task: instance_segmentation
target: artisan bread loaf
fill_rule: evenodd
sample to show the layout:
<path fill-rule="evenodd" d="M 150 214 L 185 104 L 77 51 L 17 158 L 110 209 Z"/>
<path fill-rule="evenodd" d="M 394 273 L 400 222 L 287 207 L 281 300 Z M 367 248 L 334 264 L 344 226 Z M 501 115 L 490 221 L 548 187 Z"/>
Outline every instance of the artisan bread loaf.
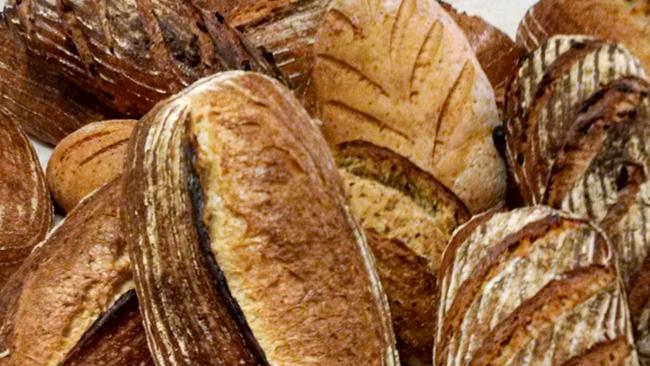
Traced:
<path fill-rule="evenodd" d="M 329 364 L 398 365 L 387 301 L 374 266 L 374 259 L 347 207 L 331 153 L 316 126 L 289 90 L 267 77 L 255 73 L 229 72 L 206 78 L 158 106 L 141 119 L 130 142 L 124 171 L 122 219 L 135 269 L 136 286 L 145 321 L 149 344 L 158 365 L 270 365 Z"/>
<path fill-rule="evenodd" d="M 613 249 L 603 233 L 586 221 L 574 218 L 542 206 L 535 206 L 504 213 L 493 211 L 476 217 L 455 234 L 444 254 L 440 274 L 440 300 L 435 357 L 435 365 L 637 365 L 638 361 L 632 336 L 628 309 Z"/>
<path fill-rule="evenodd" d="M 62 140 L 55 148 L 48 163 L 46 178 L 48 186 L 56 202 L 64 211 L 68 212 L 74 207 L 86 196 L 105 184 L 121 176 L 124 156 L 129 138 L 136 124 L 135 120 L 109 120 L 90 124 L 76 131 Z"/>
<path fill-rule="evenodd" d="M 638 61 L 618 45 L 582 37 L 557 36 L 552 38 L 524 61 L 509 91 L 506 112 L 506 127 L 508 160 L 525 202 L 529 204 L 546 204 L 572 212 L 600 224 L 606 232 L 618 254 L 622 276 L 628 292 L 629 302 L 639 354 L 645 362 L 650 361 L 650 283 L 646 280 L 650 274 L 650 227 L 648 223 L 650 192 L 650 149 L 647 144 L 650 139 L 650 86 Z"/>
<path fill-rule="evenodd" d="M 555 35 L 570 34 L 583 34 L 621 43 L 640 59 L 645 68 L 646 72 L 650 72 L 650 29 L 647 25 L 650 21 L 650 3 L 645 0 L 540 0 L 528 11 L 520 24 L 516 41 L 531 51 L 537 48 L 549 38 Z"/>
<path fill-rule="evenodd" d="M 28 255 L 36 244 L 44 238 L 51 226 L 53 211 L 42 170 L 36 154 L 28 139 L 17 124 L 0 112 L 0 284 L 0 288 Z"/>
<path fill-rule="evenodd" d="M 375 256 L 379 275 L 388 297 L 401 363 L 407 365 L 432 365 L 432 351 L 436 312 L 436 276 L 442 253 L 454 229 L 470 217 L 462 202 L 431 176 L 400 156 L 388 150 L 363 142 L 351 142 L 341 145 L 335 152 L 335 157 L 346 191 L 351 211 L 365 232 L 368 243 Z"/>
<path fill-rule="evenodd" d="M 313 83 L 318 115 L 323 122 L 322 131 L 332 147 L 351 141 L 366 141 L 400 154 L 437 179 L 458 196 L 472 212 L 478 212 L 495 204 L 503 198 L 506 186 L 504 165 L 492 143 L 492 130 L 499 122 L 494 93 L 463 32 L 435 0 L 409 0 L 399 1 L 377 0 L 336 0 L 328 12 L 317 37 Z"/>
<path fill-rule="evenodd" d="M 0 366 L 48 366 L 81 364 L 77 361 L 84 358 L 96 360 L 85 365 L 153 365 L 147 348 L 142 323 L 125 316 L 140 318 L 133 307 L 137 303 L 132 292 L 134 286 L 126 246 L 120 232 L 118 213 L 120 186 L 117 181 L 100 190 L 84 201 L 38 246 L 0 292 Z M 103 340 L 94 344 L 91 340 L 99 338 Z M 124 323 L 132 325 L 125 328 Z"/>

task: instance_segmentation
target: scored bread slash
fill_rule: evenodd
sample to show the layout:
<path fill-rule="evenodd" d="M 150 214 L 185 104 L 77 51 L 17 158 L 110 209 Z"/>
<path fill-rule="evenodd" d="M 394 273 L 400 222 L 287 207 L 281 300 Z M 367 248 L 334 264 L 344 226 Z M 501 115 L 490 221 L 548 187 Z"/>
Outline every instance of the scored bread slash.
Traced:
<path fill-rule="evenodd" d="M 53 215 L 53 209 L 38 158 L 30 142 L 17 123 L 0 112 L 0 284 L 0 288 L 17 269 L 32 250 L 35 245 L 43 239 L 52 225 Z"/>
<path fill-rule="evenodd" d="M 73 208 L 85 197 L 103 185 L 122 175 L 123 160 L 128 142 L 137 121 L 133 120 L 110 120 L 89 124 L 71 134 L 62 140 L 55 148 L 48 163 L 46 175 L 47 184 L 56 202 L 64 211 L 68 212 Z"/>
<path fill-rule="evenodd" d="M 114 181 L 100 189 L 77 206 L 34 250 L 0 292 L 0 349 L 9 352 L 0 362 L 2 366 L 32 366 L 76 365 L 75 360 L 82 359 L 96 360 L 91 364 L 114 365 L 152 365 L 151 357 L 146 345 L 145 335 L 139 314 L 132 311 L 135 298 L 128 294 L 134 287 L 126 245 L 120 232 L 118 212 L 120 189 L 119 181 Z M 129 328 L 122 325 L 129 319 L 134 319 Z M 95 346 L 90 339 L 96 339 L 101 346 Z"/>
<path fill-rule="evenodd" d="M 435 364 L 446 365 L 484 365 L 583 364 L 638 365 L 638 359 L 634 344 L 625 294 L 612 247 L 604 234 L 588 222 L 542 206 L 534 206 L 507 212 L 492 212 L 468 222 L 469 233 L 462 228 L 456 234 L 464 233 L 455 250 L 445 252 L 441 269 L 440 295 Z"/>
<path fill-rule="evenodd" d="M 343 189 L 326 142 L 315 124 L 288 89 L 259 73 L 227 72 L 203 79 L 156 107 L 139 122 L 128 148 L 123 185 L 122 220 L 134 265 L 137 291 L 144 317 L 150 347 L 158 365 L 358 364 L 363 365 L 399 365 L 387 301 L 375 269 L 373 257 L 345 203 Z"/>
<path fill-rule="evenodd" d="M 432 175 L 460 198 L 474 214 L 496 204 L 504 198 L 506 179 L 504 164 L 492 142 L 492 130 L 500 123 L 493 89 L 482 69 L 464 33 L 435 0 L 405 0 L 399 1 L 377 0 L 336 0 L 328 11 L 318 34 L 315 49 L 316 57 L 312 81 L 316 107 L 325 137 L 333 148 L 342 143 L 360 140 L 391 150 L 405 157 L 421 169 Z"/>

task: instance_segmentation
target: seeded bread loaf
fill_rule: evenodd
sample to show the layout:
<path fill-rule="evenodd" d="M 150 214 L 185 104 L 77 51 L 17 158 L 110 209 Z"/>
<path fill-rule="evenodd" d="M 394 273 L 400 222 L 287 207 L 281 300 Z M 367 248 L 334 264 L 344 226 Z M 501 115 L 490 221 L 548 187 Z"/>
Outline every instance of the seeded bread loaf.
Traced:
<path fill-rule="evenodd" d="M 541 0 L 526 13 L 519 27 L 516 41 L 531 51 L 537 48 L 549 38 L 555 35 L 570 34 L 584 34 L 623 44 L 640 60 L 646 71 L 650 73 L 650 29 L 648 25 L 650 21 L 650 3 L 645 0 Z"/>
<path fill-rule="evenodd" d="M 18 125 L 0 112 L 0 286 L 1 287 L 29 254 L 34 246 L 44 238 L 51 226 L 53 217 L 53 211 L 42 170 L 34 149 Z"/>
<path fill-rule="evenodd" d="M 48 186 L 56 202 L 64 211 L 68 212 L 74 207 L 86 196 L 105 184 L 121 176 L 124 156 L 127 144 L 136 122 L 132 120 L 112 120 L 88 124 L 65 138 L 57 145 L 52 154 L 48 163 L 46 177 Z"/>
<path fill-rule="evenodd" d="M 130 141 L 124 173 L 122 219 L 134 265 L 137 291 L 145 321 L 149 343 L 158 365 L 264 365 L 331 364 L 398 365 L 387 301 L 374 266 L 374 260 L 344 201 L 343 189 L 330 152 L 317 127 L 289 90 L 267 77 L 255 73 L 229 72 L 206 78 L 158 106 L 141 119 Z"/>
<path fill-rule="evenodd" d="M 317 37 L 313 83 L 318 117 L 323 121 L 322 131 L 333 148 L 344 142 L 360 140 L 391 150 L 407 158 L 417 166 L 432 175 L 460 198 L 472 212 L 478 212 L 495 204 L 503 198 L 505 190 L 505 174 L 504 165 L 492 142 L 492 130 L 499 122 L 494 93 L 463 32 L 435 0 L 409 0 L 399 1 L 377 0 L 336 0 L 328 12 Z"/>
<path fill-rule="evenodd" d="M 600 224 L 608 235 L 618 253 L 622 275 L 626 286 L 639 354 L 644 362 L 650 361 L 650 325 L 647 320 L 650 313 L 650 285 L 646 279 L 650 274 L 650 228 L 647 218 L 650 213 L 647 203 L 650 199 L 650 150 L 646 143 L 650 140 L 650 88 L 639 62 L 624 49 L 618 45 L 583 37 L 554 36 L 524 61 L 509 91 L 506 110 L 506 128 L 508 160 L 525 202 L 529 204 L 546 204 L 572 212 Z"/>
<path fill-rule="evenodd" d="M 139 315 L 133 312 L 135 301 L 131 271 L 125 242 L 120 234 L 118 212 L 120 184 L 113 182 L 85 200 L 38 246 L 0 292 L 0 366 L 38 366 L 75 365 L 80 358 L 96 360 L 85 365 L 152 365 Z M 102 338 L 99 346 L 94 345 L 92 339 Z"/>
<path fill-rule="evenodd" d="M 535 206 L 504 213 L 494 211 L 478 216 L 456 232 L 443 256 L 440 272 L 440 300 L 435 357 L 436 365 L 638 365 L 624 291 L 613 250 L 603 233 L 585 221 L 571 217 L 542 206 Z"/>

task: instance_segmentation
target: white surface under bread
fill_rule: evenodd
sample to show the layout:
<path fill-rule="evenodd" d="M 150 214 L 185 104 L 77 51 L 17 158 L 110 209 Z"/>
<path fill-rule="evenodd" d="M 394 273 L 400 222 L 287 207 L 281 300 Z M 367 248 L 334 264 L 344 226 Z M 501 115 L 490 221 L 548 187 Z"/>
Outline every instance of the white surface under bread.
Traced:
<path fill-rule="evenodd" d="M 518 23 L 525 13 L 526 10 L 536 2 L 536 0 L 446 0 L 459 9 L 473 15 L 478 15 L 501 29 L 507 33 L 512 37 L 515 35 Z M 51 147 L 32 140 L 39 156 L 41 162 L 45 168 L 52 151 Z M 4 6 L 5 0 L 0 0 L 0 6 Z"/>

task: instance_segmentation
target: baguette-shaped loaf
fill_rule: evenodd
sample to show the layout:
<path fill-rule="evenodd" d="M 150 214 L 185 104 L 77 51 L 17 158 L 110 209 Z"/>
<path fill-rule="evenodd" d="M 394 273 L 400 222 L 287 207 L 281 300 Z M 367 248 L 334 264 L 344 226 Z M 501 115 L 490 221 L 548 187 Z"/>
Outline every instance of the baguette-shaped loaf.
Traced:
<path fill-rule="evenodd" d="M 432 351 L 436 314 L 436 276 L 440 263 L 441 255 L 454 229 L 469 218 L 469 213 L 460 200 L 430 175 L 416 167 L 406 159 L 388 150 L 363 142 L 354 142 L 341 145 L 334 155 L 345 186 L 350 209 L 364 230 L 370 247 L 375 255 L 378 271 L 389 301 L 399 354 L 403 365 L 432 365 Z"/>
<path fill-rule="evenodd" d="M 604 234 L 586 221 L 570 217 L 543 206 L 535 206 L 504 213 L 493 211 L 476 217 L 456 232 L 443 256 L 443 262 L 440 273 L 440 301 L 435 355 L 436 365 L 638 365 L 638 360 L 633 341 L 627 305 L 613 250 Z"/>
<path fill-rule="evenodd" d="M 85 92 L 62 76 L 55 72 L 44 62 L 38 58 L 29 56 L 24 47 L 10 32 L 3 16 L 0 12 L 0 112 L 17 122 L 25 132 L 48 144 L 56 144 L 65 136 L 90 122 L 106 119 L 116 115 L 116 113 L 101 103 L 89 93 Z"/>
<path fill-rule="evenodd" d="M 126 245 L 121 235 L 118 214 L 120 186 L 116 181 L 104 187 L 80 204 L 67 217 L 33 252 L 0 292 L 0 366 L 42 366 L 73 365 L 76 359 L 86 357 L 97 361 L 86 365 L 152 365 L 141 321 L 135 320 L 130 331 L 119 325 L 128 320 L 128 305 L 133 306 L 133 294 L 126 294 L 134 288 Z M 89 342 L 93 338 L 103 338 L 102 345 L 98 347 Z M 72 363 L 63 362 L 70 356 Z"/>
<path fill-rule="evenodd" d="M 89 124 L 69 135 L 60 142 L 53 151 L 47 166 L 46 179 L 49 188 L 55 201 L 64 211 L 68 212 L 73 208 L 85 197 L 103 185 L 122 175 L 123 161 L 128 141 L 137 121 L 131 120 L 111 120 Z"/>
<path fill-rule="evenodd" d="M 250 69 L 275 74 L 274 70 L 259 50 L 255 49 L 234 29 L 224 19 L 213 2 L 193 2 L 177 0 L 110 0 L 106 1 L 48 0 L 10 0 L 5 7 L 5 14 L 13 32 L 18 34 L 30 52 L 48 60 L 47 66 L 63 73 L 74 82 L 92 92 L 103 101 L 128 116 L 142 116 L 158 101 L 180 90 L 199 78 L 219 71 L 233 69 Z"/>
<path fill-rule="evenodd" d="M 41 167 L 36 154 L 28 139 L 17 124 L 0 112 L 0 288 L 19 267 L 24 259 L 28 256 L 34 246 L 44 238 L 52 224 L 53 212 L 52 206 Z"/>
<path fill-rule="evenodd" d="M 503 199 L 506 183 L 504 165 L 492 142 L 492 131 L 499 121 L 494 92 L 462 30 L 435 0 L 336 0 L 328 12 L 317 37 L 313 83 L 318 113 L 326 139 L 334 147 L 344 142 L 361 140 L 389 149 L 405 157 L 425 171 L 431 174 L 459 197 L 473 213 L 492 206 Z"/>
<path fill-rule="evenodd" d="M 525 60 L 508 94 L 506 127 L 508 147 L 508 159 L 525 202 L 531 204 L 545 204 L 573 212 L 600 224 L 608 235 L 617 251 L 621 270 L 628 293 L 630 308 L 639 354 L 644 362 L 650 362 L 650 282 L 650 224 L 647 218 L 650 214 L 650 145 L 650 124 L 649 105 L 650 87 L 638 62 L 623 49 L 615 45 L 590 39 L 560 36 L 552 38 Z"/>
<path fill-rule="evenodd" d="M 646 72 L 650 72 L 650 18 L 650 3 L 645 0 L 539 0 L 526 14 L 519 26 L 517 37 L 517 42 L 531 51 L 537 48 L 549 38 L 555 35 L 570 34 L 583 34 L 621 43 L 640 59 L 645 68 Z"/>
<path fill-rule="evenodd" d="M 122 218 L 135 270 L 136 287 L 143 312 L 150 347 L 158 365 L 307 365 L 311 364 L 398 365 L 388 305 L 369 248 L 347 208 L 342 187 L 332 156 L 319 130 L 289 90 L 269 78 L 256 73 L 226 72 L 204 79 L 156 107 L 140 121 L 130 141 L 124 173 Z"/>

